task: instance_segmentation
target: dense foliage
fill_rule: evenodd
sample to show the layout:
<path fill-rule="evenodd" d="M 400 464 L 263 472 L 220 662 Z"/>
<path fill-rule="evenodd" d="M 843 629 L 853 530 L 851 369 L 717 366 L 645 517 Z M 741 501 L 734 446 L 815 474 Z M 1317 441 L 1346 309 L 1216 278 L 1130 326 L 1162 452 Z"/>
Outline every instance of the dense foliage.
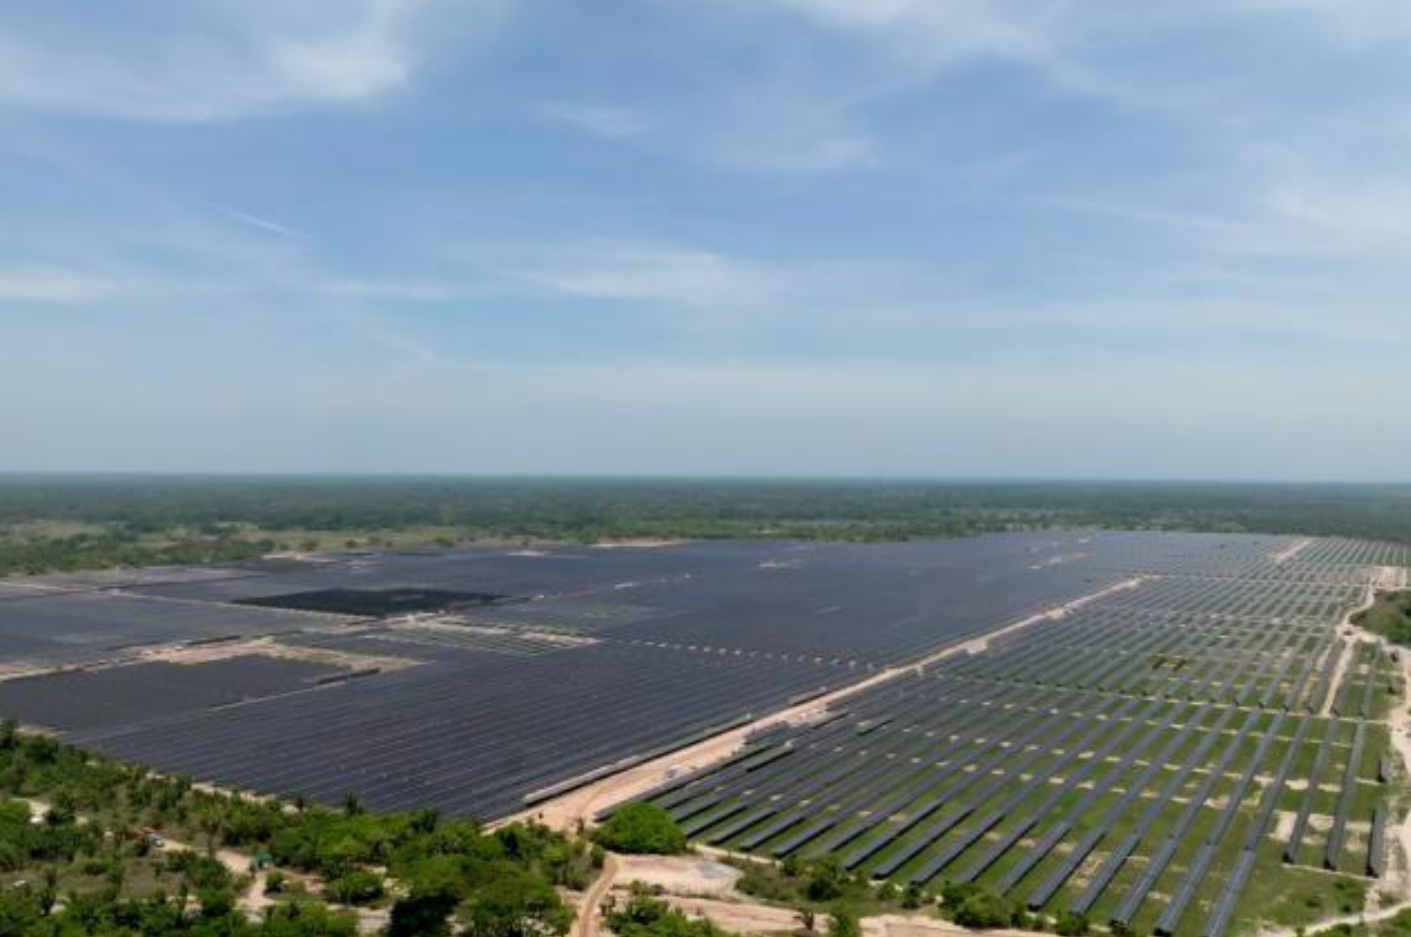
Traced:
<path fill-rule="evenodd" d="M 589 541 L 634 538 L 782 537 L 816 539 L 889 540 L 1059 526 L 1338 535 L 1411 542 L 1411 485 L 1322 485 L 777 481 L 236 478 L 9 477 L 0 481 L 0 573 L 243 559 L 276 550 L 379 543 L 410 533 L 424 542 L 453 543 L 474 539 Z"/>
<path fill-rule="evenodd" d="M 615 811 L 608 820 L 594 831 L 594 839 L 604 847 L 623 853 L 638 854 L 679 854 L 687 849 L 686 837 L 669 813 L 657 805 L 641 802 L 628 804 Z"/>
<path fill-rule="evenodd" d="M 380 814 L 362 810 L 352 798 L 341 811 L 199 791 L 183 779 L 158 776 L 84 752 L 47 737 L 23 735 L 10 723 L 0 726 L 0 935 L 223 935 L 227 937 L 346 937 L 355 931 L 355 917 L 324 902 L 354 905 L 390 900 L 392 937 L 459 933 L 479 937 L 555 937 L 566 932 L 573 918 L 555 886 L 585 887 L 602 861 L 600 852 L 581 840 L 569 839 L 539 825 L 512 824 L 489 833 L 469 821 L 441 819 L 432 811 Z M 267 856 L 280 868 L 269 875 L 264 892 L 277 902 L 262 918 L 249 916 L 238 904 L 253 883 L 213 857 L 221 846 Z M 35 821 L 23 797 L 47 807 Z"/>

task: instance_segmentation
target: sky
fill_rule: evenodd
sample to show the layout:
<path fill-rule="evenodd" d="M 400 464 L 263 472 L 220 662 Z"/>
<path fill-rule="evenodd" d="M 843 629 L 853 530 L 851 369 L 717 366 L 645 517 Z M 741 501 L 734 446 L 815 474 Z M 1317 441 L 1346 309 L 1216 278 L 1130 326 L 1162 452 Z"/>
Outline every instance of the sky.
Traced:
<path fill-rule="evenodd" d="M 0 6 L 0 470 L 761 475 L 1406 480 L 1411 227 L 1411 7 L 1402 0 L 223 0 L 22 0 Z"/>

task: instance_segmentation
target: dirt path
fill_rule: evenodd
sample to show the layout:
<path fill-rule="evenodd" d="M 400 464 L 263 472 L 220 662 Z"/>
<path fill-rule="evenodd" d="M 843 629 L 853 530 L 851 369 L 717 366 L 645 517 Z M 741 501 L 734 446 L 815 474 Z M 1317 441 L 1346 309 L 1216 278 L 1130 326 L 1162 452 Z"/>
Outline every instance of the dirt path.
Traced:
<path fill-rule="evenodd" d="M 1326 698 L 1321 707 L 1319 715 L 1326 717 L 1331 715 L 1332 708 L 1337 699 L 1338 689 L 1344 679 L 1351 662 L 1356 657 L 1356 642 L 1347 642 L 1337 638 L 1337 645 L 1333 652 L 1337 656 L 1334 665 L 1334 670 Z"/>
<path fill-rule="evenodd" d="M 802 721 L 820 716 L 831 704 L 950 656 L 983 651 L 997 638 L 1044 621 L 1056 620 L 1111 594 L 1136 588 L 1146 579 L 1139 576 L 1118 582 L 1098 591 L 1042 611 L 994 631 L 945 646 L 932 655 L 902 667 L 888 668 L 856 683 L 712 737 L 694 745 L 629 768 L 542 803 L 531 809 L 496 821 L 491 827 L 532 819 L 561 830 L 574 829 L 579 823 L 587 824 L 598 811 L 641 794 L 679 774 L 686 773 L 729 757 L 741 748 L 749 735 L 779 723 Z"/>
<path fill-rule="evenodd" d="M 605 858 L 603 867 L 598 878 L 584 895 L 575 929 L 575 937 L 597 937 L 600 925 L 599 906 L 612 888 L 618 872 L 618 861 L 616 856 L 610 853 Z"/>
<path fill-rule="evenodd" d="M 1411 810 L 1399 824 L 1387 830 L 1396 847 L 1390 858 L 1386 877 L 1379 885 L 1377 891 L 1397 895 L 1400 899 L 1377 909 L 1323 920 L 1307 929 L 1323 929 L 1344 923 L 1356 925 L 1361 922 L 1372 922 L 1390 919 L 1404 910 L 1411 909 L 1411 831 Z M 1411 710 L 1404 699 L 1392 705 L 1387 724 L 1392 745 L 1401 758 L 1404 770 L 1411 772 Z M 1385 652 L 1392 646 L 1381 636 L 1350 625 L 1353 610 L 1339 627 L 1352 627 L 1359 638 L 1374 644 Z M 1274 928 L 1261 931 L 1256 937 L 1296 937 L 1295 928 Z M 1402 649 L 1398 656 L 1403 677 L 1411 682 L 1411 656 Z"/>
<path fill-rule="evenodd" d="M 786 908 L 749 902 L 739 902 L 688 896 L 670 896 L 666 899 L 675 908 L 691 916 L 705 917 L 726 930 L 739 934 L 777 934 L 794 930 L 800 925 L 796 912 Z M 827 915 L 819 914 L 815 922 L 815 930 L 820 933 L 827 932 Z"/>
<path fill-rule="evenodd" d="M 617 857 L 619 865 L 614 879 L 619 890 L 632 881 L 642 881 L 662 888 L 662 896 L 673 908 L 693 917 L 702 917 L 731 932 L 746 935 L 775 935 L 797 931 L 800 922 L 794 909 L 762 903 L 735 890 L 732 877 L 727 887 L 709 865 L 729 869 L 712 861 L 689 857 Z M 860 921 L 864 937 L 960 937 L 974 933 L 929 913 L 919 912 L 912 914 L 891 914 L 866 917 Z M 987 931 L 987 937 L 1036 937 L 1035 933 L 1010 930 Z M 827 914 L 819 913 L 814 922 L 814 933 L 826 934 L 831 920 Z M 582 919 L 573 937 L 597 937 L 597 932 Z M 597 895 L 603 876 L 588 895 L 595 904 L 601 900 Z M 667 865 L 668 869 L 665 875 L 657 864 Z"/>
<path fill-rule="evenodd" d="M 1363 601 L 1357 606 L 1348 610 L 1336 627 L 1336 632 L 1352 631 L 1355 637 L 1350 641 L 1345 641 L 1338 637 L 1337 658 L 1327 697 L 1324 701 L 1320 714 L 1325 717 L 1330 716 L 1339 688 L 1355 658 L 1360 637 L 1376 640 L 1377 636 L 1356 627 L 1353 623 L 1354 616 L 1370 608 L 1375 604 L 1377 588 L 1375 581 L 1367 585 Z"/>
<path fill-rule="evenodd" d="M 1310 538 L 1303 538 L 1295 542 L 1283 550 L 1270 556 L 1270 560 L 1276 564 L 1281 564 L 1291 559 L 1309 547 L 1314 541 Z"/>

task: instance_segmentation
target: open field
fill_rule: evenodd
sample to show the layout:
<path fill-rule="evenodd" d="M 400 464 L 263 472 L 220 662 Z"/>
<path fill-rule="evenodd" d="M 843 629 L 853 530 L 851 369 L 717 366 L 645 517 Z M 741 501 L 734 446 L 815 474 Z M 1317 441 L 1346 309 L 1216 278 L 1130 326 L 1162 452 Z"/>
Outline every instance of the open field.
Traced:
<path fill-rule="evenodd" d="M 52 729 L 84 747 L 223 786 L 339 804 L 350 793 L 373 809 L 436 808 L 447 815 L 493 818 L 554 809 L 581 789 L 595 810 L 634 795 L 665 806 L 696 841 L 770 859 L 835 857 L 861 875 L 932 888 L 945 881 L 974 882 L 1053 915 L 1070 910 L 1122 929 L 1204 937 L 1322 919 L 1407 875 L 1393 833 L 1404 813 L 1405 770 L 1388 745 L 1405 682 L 1387 650 L 1341 627 L 1379 584 L 1403 580 L 1411 551 L 1395 545 L 1300 537 L 1049 531 L 894 544 L 728 541 L 650 546 L 329 553 L 226 564 L 28 577 L 0 584 L 0 714 Z M 651 779 L 611 788 L 613 777 Z"/>

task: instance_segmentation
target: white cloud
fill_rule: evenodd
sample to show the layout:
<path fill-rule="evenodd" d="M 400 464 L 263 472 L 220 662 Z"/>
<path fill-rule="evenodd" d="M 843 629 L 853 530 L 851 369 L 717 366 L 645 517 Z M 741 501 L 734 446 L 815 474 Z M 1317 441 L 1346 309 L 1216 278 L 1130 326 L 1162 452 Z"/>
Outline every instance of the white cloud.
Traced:
<path fill-rule="evenodd" d="M 1379 184 L 1370 184 L 1365 180 L 1345 181 L 1335 186 L 1279 185 L 1274 188 L 1269 199 L 1271 209 L 1288 224 L 1300 226 L 1332 251 L 1354 251 L 1364 253 L 1394 252 L 1403 255 L 1411 245 L 1411 182 L 1402 179 L 1384 180 Z"/>
<path fill-rule="evenodd" d="M 940 305 L 955 295 L 938 271 L 924 271 L 902 264 L 844 258 L 828 260 L 784 260 L 744 256 L 687 245 L 634 242 L 591 241 L 530 250 L 491 261 L 491 267 L 505 276 L 507 287 L 575 300 L 611 302 L 648 311 L 662 321 L 687 330 L 734 330 L 748 335 L 785 324 L 811 335 L 858 327 L 858 322 L 903 324 L 916 318 L 918 297 Z M 952 318 L 958 323 L 968 315 L 957 310 Z"/>
<path fill-rule="evenodd" d="M 0 266 L 0 304 L 73 304 L 106 297 L 114 293 L 116 285 L 108 279 L 66 267 L 47 265 Z"/>
<path fill-rule="evenodd" d="M 589 105 L 560 101 L 543 103 L 539 112 L 546 118 L 598 136 L 617 139 L 631 137 L 642 133 L 648 129 L 649 123 L 642 114 L 625 107 Z"/>
<path fill-rule="evenodd" d="M 765 302 L 775 294 L 780 274 L 768 266 L 706 250 L 625 243 L 596 243 L 555 249 L 532 259 L 511 274 L 525 283 L 563 295 L 591 299 L 608 299 L 700 308 L 717 308 L 742 302 Z"/>
<path fill-rule="evenodd" d="M 56 8 L 41 16 L 18 8 L 0 15 L 0 104 L 26 108 L 162 121 L 209 121 L 280 112 L 290 109 L 361 102 L 406 87 L 420 60 L 426 20 L 442 3 L 437 0 L 216 0 L 199 4 L 177 0 L 147 0 L 132 17 L 126 6 L 95 15 L 83 9 L 68 16 Z M 464 19 L 480 23 L 493 15 L 501 0 L 477 0 L 461 11 Z"/>
<path fill-rule="evenodd" d="M 883 44 L 896 61 L 909 67 L 933 68 L 967 59 L 986 56 L 1039 63 L 1052 58 L 1055 46 L 1064 41 L 1078 18 L 1069 13 L 1072 5 L 1062 0 L 771 0 L 775 5 L 808 18 L 826 27 L 856 31 L 858 37 Z"/>

